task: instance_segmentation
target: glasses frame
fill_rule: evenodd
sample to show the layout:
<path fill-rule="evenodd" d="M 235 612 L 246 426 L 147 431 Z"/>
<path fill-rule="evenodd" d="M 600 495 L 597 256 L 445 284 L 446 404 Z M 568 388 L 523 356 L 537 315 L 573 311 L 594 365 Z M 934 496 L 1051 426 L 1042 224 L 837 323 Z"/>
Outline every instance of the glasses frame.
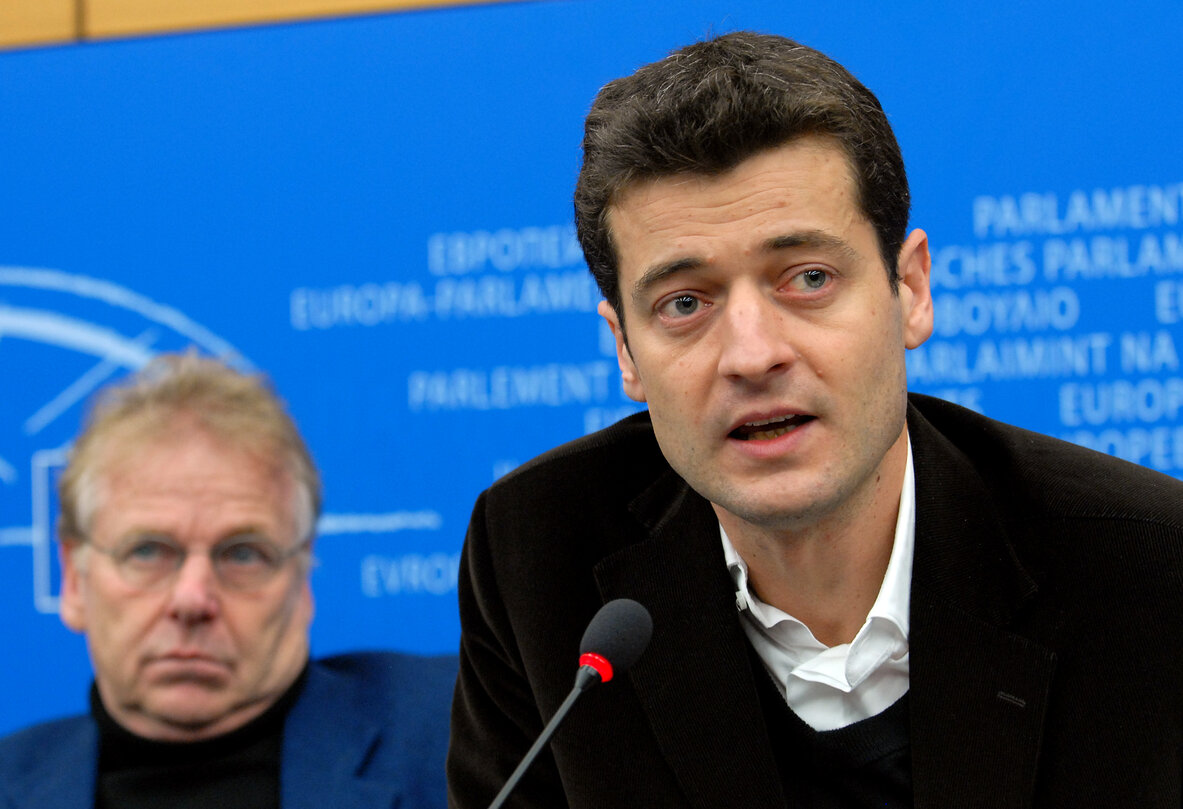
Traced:
<path fill-rule="evenodd" d="M 232 592 L 251 592 L 261 589 L 271 582 L 288 562 L 303 552 L 310 551 L 313 538 L 309 537 L 286 548 L 264 537 L 248 540 L 248 534 L 229 537 L 214 544 L 203 554 L 210 560 L 210 566 L 219 585 Z M 86 547 L 98 552 L 109 558 L 121 580 L 129 586 L 144 592 L 162 589 L 174 580 L 192 553 L 169 535 L 146 532 L 140 536 L 128 539 L 114 547 L 106 547 L 98 544 L 88 537 L 83 538 L 79 548 Z M 230 546 L 249 542 L 272 546 L 276 552 L 276 559 L 260 581 L 246 585 L 236 584 L 226 578 L 216 559 L 216 554 Z M 133 580 L 128 570 L 121 562 L 121 554 L 137 541 L 148 537 L 163 545 L 167 545 L 177 551 L 177 561 L 171 570 L 146 583 Z"/>

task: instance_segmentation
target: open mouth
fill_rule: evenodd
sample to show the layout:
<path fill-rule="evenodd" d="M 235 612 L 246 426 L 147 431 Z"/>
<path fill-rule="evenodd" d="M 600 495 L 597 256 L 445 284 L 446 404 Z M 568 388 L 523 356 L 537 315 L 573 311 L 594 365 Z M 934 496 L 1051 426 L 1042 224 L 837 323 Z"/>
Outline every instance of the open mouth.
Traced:
<path fill-rule="evenodd" d="M 770 440 L 788 433 L 805 423 L 814 419 L 816 417 L 805 415 L 794 415 L 750 422 L 739 426 L 729 434 L 731 438 L 742 440 Z"/>

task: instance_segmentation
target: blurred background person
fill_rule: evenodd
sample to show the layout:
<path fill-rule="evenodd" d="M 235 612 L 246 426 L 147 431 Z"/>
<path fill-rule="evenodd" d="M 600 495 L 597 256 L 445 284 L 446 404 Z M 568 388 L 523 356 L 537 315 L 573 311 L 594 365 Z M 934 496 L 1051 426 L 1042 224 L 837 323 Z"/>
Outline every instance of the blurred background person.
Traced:
<path fill-rule="evenodd" d="M 444 807 L 445 720 L 455 673 L 455 660 L 373 652 L 310 660 L 308 630 L 314 611 L 309 575 L 322 486 L 311 455 L 284 406 L 261 378 L 241 373 L 218 361 L 187 354 L 159 356 L 128 382 L 103 391 L 60 477 L 61 615 L 66 626 L 85 635 L 94 672 L 89 713 L 32 727 L 0 741 L 0 796 L 11 807 L 217 806 L 222 807 Z"/>

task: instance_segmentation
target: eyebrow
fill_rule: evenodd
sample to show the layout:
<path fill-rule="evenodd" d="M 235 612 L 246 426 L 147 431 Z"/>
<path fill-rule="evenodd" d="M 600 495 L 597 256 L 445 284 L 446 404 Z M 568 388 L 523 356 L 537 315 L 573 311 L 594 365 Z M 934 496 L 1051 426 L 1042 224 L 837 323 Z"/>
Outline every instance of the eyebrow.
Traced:
<path fill-rule="evenodd" d="M 839 258 L 852 262 L 859 258 L 857 251 L 847 242 L 829 233 L 818 230 L 807 230 L 773 237 L 764 241 L 761 246 L 762 252 L 772 252 L 801 247 L 810 247 L 823 249 L 837 254 Z M 706 266 L 706 261 L 700 257 L 688 256 L 671 261 L 659 263 L 649 267 L 633 285 L 632 294 L 634 301 L 641 301 L 650 289 L 672 275 Z"/>
<path fill-rule="evenodd" d="M 137 527 L 130 529 L 119 536 L 114 543 L 117 547 L 147 538 L 167 541 L 178 546 L 185 546 L 183 542 L 167 530 Z M 255 538 L 276 542 L 263 526 L 246 524 L 232 529 L 212 544 L 210 548 L 215 547 L 231 541 L 238 541 Z"/>
<path fill-rule="evenodd" d="M 640 302 L 649 290 L 667 278 L 678 273 L 699 268 L 707 264 L 703 259 L 696 257 L 687 257 L 654 265 L 647 269 L 632 287 L 632 297 L 636 302 Z"/>
<path fill-rule="evenodd" d="M 840 257 L 848 261 L 856 261 L 859 257 L 857 251 L 846 241 L 825 231 L 815 230 L 810 230 L 774 237 L 764 242 L 763 247 L 765 251 L 771 251 L 799 247 L 809 247 L 820 248 L 835 253 Z"/>

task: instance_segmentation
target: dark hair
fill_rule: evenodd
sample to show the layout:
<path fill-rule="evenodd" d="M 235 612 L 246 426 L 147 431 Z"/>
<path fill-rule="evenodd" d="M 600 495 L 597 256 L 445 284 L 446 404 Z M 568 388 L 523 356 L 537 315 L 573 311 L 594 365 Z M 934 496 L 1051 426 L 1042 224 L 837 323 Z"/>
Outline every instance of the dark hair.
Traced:
<path fill-rule="evenodd" d="M 898 288 L 897 257 L 906 235 L 910 198 L 904 165 L 897 141 L 877 98 L 843 67 L 822 53 L 782 37 L 737 31 L 679 49 L 663 59 L 606 85 L 598 94 L 585 121 L 582 165 L 574 194 L 576 227 L 587 263 L 602 293 L 624 322 L 618 280 L 618 258 L 606 214 L 621 192 L 635 182 L 683 173 L 716 174 L 726 172 L 757 153 L 805 135 L 831 136 L 845 151 L 855 179 L 857 203 L 874 228 L 893 291 Z"/>

